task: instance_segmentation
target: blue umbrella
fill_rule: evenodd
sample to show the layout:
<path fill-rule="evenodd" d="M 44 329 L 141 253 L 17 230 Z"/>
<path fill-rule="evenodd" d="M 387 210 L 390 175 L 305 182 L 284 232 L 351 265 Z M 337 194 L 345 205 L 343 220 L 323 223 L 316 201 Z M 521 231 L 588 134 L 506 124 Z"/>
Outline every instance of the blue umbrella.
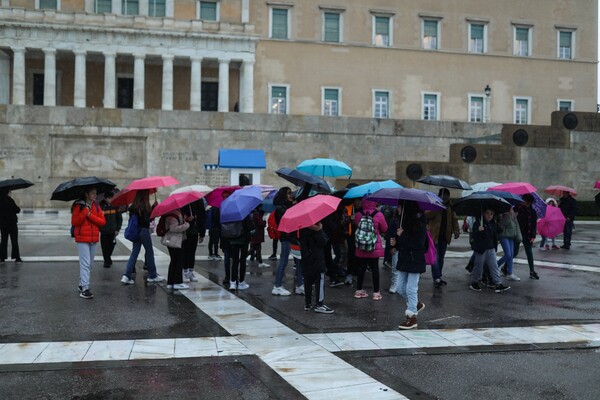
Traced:
<path fill-rule="evenodd" d="M 220 212 L 220 223 L 237 221 L 241 221 L 253 211 L 263 201 L 260 187 L 256 186 L 249 186 L 235 191 L 221 203 Z"/>
<path fill-rule="evenodd" d="M 361 198 L 365 195 L 370 195 L 381 189 L 396 188 L 401 188 L 403 187 L 392 180 L 388 180 L 386 181 L 375 181 L 371 182 L 351 188 L 346 193 L 343 198 L 347 199 L 356 198 Z"/>
<path fill-rule="evenodd" d="M 263 211 L 266 213 L 270 213 L 274 211 L 275 207 L 273 203 L 274 198 L 278 190 L 274 190 L 263 199 L 262 204 Z"/>
<path fill-rule="evenodd" d="M 524 202 L 520 196 L 513 194 L 509 192 L 497 191 L 487 190 L 489 191 L 485 191 L 475 192 L 471 194 L 476 194 L 476 193 L 480 194 L 487 193 L 501 198 L 505 200 L 513 206 L 516 206 L 521 204 L 524 203 Z"/>
<path fill-rule="evenodd" d="M 324 158 L 316 158 L 314 159 L 309 159 L 302 162 L 296 167 L 297 170 L 319 176 L 323 177 L 328 176 L 326 177 L 351 176 L 352 174 L 352 168 L 343 162 L 334 159 Z"/>

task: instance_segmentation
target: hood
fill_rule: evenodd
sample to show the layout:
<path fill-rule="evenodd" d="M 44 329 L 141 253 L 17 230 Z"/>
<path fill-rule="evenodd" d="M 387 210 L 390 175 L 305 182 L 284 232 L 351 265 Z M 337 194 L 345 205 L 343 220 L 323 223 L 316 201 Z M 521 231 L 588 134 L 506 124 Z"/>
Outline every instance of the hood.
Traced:
<path fill-rule="evenodd" d="M 377 205 L 377 203 L 369 200 L 363 199 L 362 202 L 362 207 L 363 211 L 368 212 L 370 212 L 376 209 Z"/>

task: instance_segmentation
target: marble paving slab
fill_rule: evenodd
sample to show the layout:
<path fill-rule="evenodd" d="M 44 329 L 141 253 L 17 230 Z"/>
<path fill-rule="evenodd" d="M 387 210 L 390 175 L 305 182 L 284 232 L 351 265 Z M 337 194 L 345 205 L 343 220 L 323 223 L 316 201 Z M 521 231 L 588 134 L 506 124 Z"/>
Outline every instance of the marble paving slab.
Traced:
<path fill-rule="evenodd" d="M 85 341 L 83 342 L 51 342 L 35 360 L 34 363 L 48 363 L 71 362 L 75 362 L 82 361 L 88 350 L 92 344 L 92 341 Z"/>
<path fill-rule="evenodd" d="M 85 355 L 82 361 L 99 361 L 122 360 L 128 360 L 134 345 L 135 340 L 108 340 L 106 341 L 94 341 Z"/>

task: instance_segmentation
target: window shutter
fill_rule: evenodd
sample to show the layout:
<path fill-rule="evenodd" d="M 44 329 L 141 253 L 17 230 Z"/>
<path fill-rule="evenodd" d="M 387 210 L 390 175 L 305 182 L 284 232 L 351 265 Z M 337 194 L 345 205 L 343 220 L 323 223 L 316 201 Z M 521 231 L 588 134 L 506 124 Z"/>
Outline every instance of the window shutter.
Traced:
<path fill-rule="evenodd" d="M 337 101 L 338 99 L 338 90 L 336 89 L 325 89 L 324 92 L 324 96 L 325 100 L 330 100 Z"/>
<path fill-rule="evenodd" d="M 424 24 L 424 36 L 429 37 L 437 37 L 437 28 L 438 22 L 436 21 L 425 21 Z"/>
<path fill-rule="evenodd" d="M 516 31 L 516 40 L 518 41 L 522 41 L 526 42 L 528 39 L 528 29 L 526 28 L 517 28 Z"/>
<path fill-rule="evenodd" d="M 339 31 L 340 15 L 336 13 L 325 13 L 324 41 L 329 42 L 339 42 L 340 40 L 339 35 Z"/>
<path fill-rule="evenodd" d="M 571 39 L 572 33 L 570 32 L 560 32 L 560 47 L 565 47 L 570 48 L 571 46 Z"/>
<path fill-rule="evenodd" d="M 471 38 L 474 39 L 483 39 L 484 27 L 483 25 L 471 25 Z"/>
<path fill-rule="evenodd" d="M 150 16 L 159 17 L 164 17 L 166 14 L 166 0 L 150 0 L 149 7 L 149 14 Z"/>
<path fill-rule="evenodd" d="M 389 18 L 387 17 L 377 17 L 375 18 L 376 22 L 376 35 L 390 36 L 389 35 Z"/>
<path fill-rule="evenodd" d="M 111 0 L 96 0 L 96 4 L 95 11 L 97 13 L 111 13 L 112 11 L 112 4 Z"/>
<path fill-rule="evenodd" d="M 42 9 L 56 10 L 57 8 L 57 0 L 40 0 L 39 4 L 39 8 Z"/>
<path fill-rule="evenodd" d="M 286 96 L 286 88 L 284 87 L 278 87 L 274 86 L 273 88 L 272 86 L 272 98 L 285 98 Z"/>
<path fill-rule="evenodd" d="M 200 19 L 210 21 L 215 21 L 217 20 L 216 9 L 217 5 L 216 2 L 211 2 L 201 1 L 200 4 Z"/>
<path fill-rule="evenodd" d="M 287 39 L 288 33 L 288 9 L 273 9 L 272 12 L 273 21 L 272 22 L 272 37 L 279 39 Z"/>

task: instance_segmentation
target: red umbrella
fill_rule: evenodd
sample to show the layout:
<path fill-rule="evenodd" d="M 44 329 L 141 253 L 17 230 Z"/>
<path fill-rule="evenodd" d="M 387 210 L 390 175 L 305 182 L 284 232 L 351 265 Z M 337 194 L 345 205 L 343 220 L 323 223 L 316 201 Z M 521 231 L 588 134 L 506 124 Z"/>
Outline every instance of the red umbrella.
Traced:
<path fill-rule="evenodd" d="M 561 197 L 563 193 L 563 192 L 567 192 L 571 194 L 573 197 L 577 196 L 577 192 L 575 189 L 568 187 L 560 185 L 554 185 L 547 187 L 544 191 L 549 194 L 559 197 Z"/>
<path fill-rule="evenodd" d="M 501 191 L 519 195 L 528 194 L 532 193 L 537 192 L 537 188 L 529 183 L 525 182 L 510 182 L 488 188 L 488 190 L 493 191 Z"/>
<path fill-rule="evenodd" d="M 563 232 L 566 219 L 559 208 L 554 206 L 548 205 L 546 209 L 546 213 L 544 217 L 538 220 L 537 227 L 539 233 L 544 236 L 548 238 L 553 238 Z"/>
<path fill-rule="evenodd" d="M 204 197 L 204 193 L 192 191 L 188 192 L 184 192 L 173 194 L 169 196 L 163 201 L 154 208 L 152 212 L 150 217 L 153 218 L 163 215 L 167 213 L 181 208 L 187 205 Z"/>
<path fill-rule="evenodd" d="M 216 188 L 205 196 L 206 200 L 208 204 L 214 207 L 220 207 L 223 200 L 224 200 L 222 196 L 224 192 L 229 192 L 230 194 L 237 190 L 241 188 L 241 186 L 222 186 Z"/>
<path fill-rule="evenodd" d="M 111 200 L 111 205 L 118 207 L 121 206 L 125 206 L 133 203 L 135 197 L 138 191 L 134 190 L 123 189 L 114 196 Z M 149 194 L 152 194 L 156 192 L 156 189 L 149 189 Z"/>
<path fill-rule="evenodd" d="M 335 211 L 342 200 L 338 197 L 327 195 L 316 195 L 305 200 L 289 208 L 282 217 L 278 226 L 278 230 L 284 232 L 291 232 L 299 230 L 315 224 Z"/>
<path fill-rule="evenodd" d="M 133 190 L 156 189 L 156 188 L 178 184 L 180 183 L 178 180 L 170 176 L 152 176 L 136 180 L 135 180 L 124 189 Z"/>

